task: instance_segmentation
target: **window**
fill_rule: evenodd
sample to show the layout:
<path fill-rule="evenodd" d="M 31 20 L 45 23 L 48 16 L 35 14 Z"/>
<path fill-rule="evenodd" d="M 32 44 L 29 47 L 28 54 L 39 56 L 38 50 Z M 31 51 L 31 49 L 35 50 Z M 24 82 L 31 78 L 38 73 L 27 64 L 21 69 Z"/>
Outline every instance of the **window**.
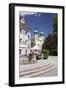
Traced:
<path fill-rule="evenodd" d="M 23 39 L 19 39 L 19 43 L 21 44 L 22 40 Z"/>
<path fill-rule="evenodd" d="M 27 40 L 26 39 L 25 44 L 27 44 Z"/>
<path fill-rule="evenodd" d="M 22 30 L 22 34 L 25 34 L 25 30 L 23 28 Z"/>
<path fill-rule="evenodd" d="M 27 50 L 25 50 L 25 57 L 27 54 Z"/>
<path fill-rule="evenodd" d="M 29 32 L 28 35 L 28 39 L 31 39 L 31 36 Z"/>
<path fill-rule="evenodd" d="M 20 48 L 19 51 L 20 56 L 22 51 Z"/>

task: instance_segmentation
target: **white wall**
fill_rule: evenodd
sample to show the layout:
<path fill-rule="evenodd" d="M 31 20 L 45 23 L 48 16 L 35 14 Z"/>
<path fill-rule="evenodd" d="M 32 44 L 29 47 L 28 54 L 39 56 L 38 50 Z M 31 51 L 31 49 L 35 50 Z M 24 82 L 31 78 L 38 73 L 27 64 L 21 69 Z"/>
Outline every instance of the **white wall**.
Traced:
<path fill-rule="evenodd" d="M 9 55 L 8 48 L 8 39 L 9 41 L 8 36 L 8 31 L 9 33 L 8 28 L 8 24 L 9 26 L 8 19 L 8 4 L 12 2 L 13 2 L 17 3 L 15 2 L 19 3 L 17 2 L 22 3 L 30 3 L 34 4 L 32 3 L 36 4 L 34 3 L 41 4 L 46 4 L 50 5 L 48 4 L 53 5 L 65 5 L 65 9 L 66 7 L 66 0 L 0 0 L 0 90 L 6 90 L 4 89 L 8 90 L 6 89 L 11 90 L 12 88 L 10 87 L 8 87 L 7 83 L 8 85 L 8 53 Z M 39 90 L 55 90 L 53 89 L 58 90 L 65 90 L 66 88 L 66 84 L 60 85 L 62 84 L 58 85 L 50 85 L 40 86 L 36 86 L 32 87 L 34 86 L 28 87 L 24 87 L 14 88 L 12 89 L 16 90 L 20 89 L 20 90 L 24 89 L 23 90 L 29 89 L 27 90 L 36 90 L 34 89 Z"/>

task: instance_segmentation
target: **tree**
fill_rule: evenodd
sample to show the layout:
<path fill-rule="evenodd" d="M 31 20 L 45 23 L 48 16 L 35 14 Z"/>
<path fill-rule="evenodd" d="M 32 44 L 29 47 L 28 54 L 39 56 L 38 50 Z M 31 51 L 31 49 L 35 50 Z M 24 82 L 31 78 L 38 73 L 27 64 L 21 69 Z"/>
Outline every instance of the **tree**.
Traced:
<path fill-rule="evenodd" d="M 47 49 L 49 50 L 49 54 L 52 55 L 57 55 L 57 48 L 58 44 L 57 46 L 58 38 L 58 16 L 54 16 L 53 21 L 53 30 L 52 34 L 48 34 L 48 36 L 46 37 L 44 42 L 42 46 L 42 50 Z"/>
<path fill-rule="evenodd" d="M 54 38 L 53 34 L 49 34 L 45 39 L 45 40 L 42 47 L 49 50 L 53 49 L 55 47 L 54 44 L 55 46 Z"/>
<path fill-rule="evenodd" d="M 47 42 L 46 37 L 42 46 L 42 52 L 45 48 L 46 49 Z"/>
<path fill-rule="evenodd" d="M 56 49 L 57 48 L 58 36 L 58 16 L 54 16 L 53 21 L 53 27 L 54 31 L 53 29 L 53 34 L 55 38 L 55 39 L 56 43 L 55 41 L 56 45 Z"/>
<path fill-rule="evenodd" d="M 45 49 L 49 50 L 49 54 L 52 55 L 57 55 L 57 49 L 55 48 L 57 48 L 56 44 L 56 40 L 53 34 L 49 34 L 45 39 L 45 40 L 42 46 L 42 51 Z"/>

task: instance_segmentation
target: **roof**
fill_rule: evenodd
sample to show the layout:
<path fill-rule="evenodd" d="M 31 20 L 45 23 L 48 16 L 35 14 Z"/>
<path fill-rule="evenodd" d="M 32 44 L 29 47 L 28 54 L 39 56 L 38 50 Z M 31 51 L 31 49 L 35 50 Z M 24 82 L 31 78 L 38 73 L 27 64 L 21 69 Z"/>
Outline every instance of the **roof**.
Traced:
<path fill-rule="evenodd" d="M 44 35 L 44 33 L 42 32 L 40 32 L 40 35 Z"/>
<path fill-rule="evenodd" d="M 35 29 L 34 33 L 38 33 L 37 29 L 36 31 Z"/>

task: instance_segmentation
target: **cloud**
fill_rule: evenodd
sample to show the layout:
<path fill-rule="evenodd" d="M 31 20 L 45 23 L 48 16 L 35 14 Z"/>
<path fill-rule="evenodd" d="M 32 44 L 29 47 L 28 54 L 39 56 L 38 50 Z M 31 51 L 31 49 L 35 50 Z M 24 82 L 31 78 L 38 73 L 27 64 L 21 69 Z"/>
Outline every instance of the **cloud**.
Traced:
<path fill-rule="evenodd" d="M 38 13 L 34 12 L 25 12 L 27 11 L 23 12 L 22 11 L 18 14 L 20 14 L 20 16 L 31 15 L 36 15 Z"/>

